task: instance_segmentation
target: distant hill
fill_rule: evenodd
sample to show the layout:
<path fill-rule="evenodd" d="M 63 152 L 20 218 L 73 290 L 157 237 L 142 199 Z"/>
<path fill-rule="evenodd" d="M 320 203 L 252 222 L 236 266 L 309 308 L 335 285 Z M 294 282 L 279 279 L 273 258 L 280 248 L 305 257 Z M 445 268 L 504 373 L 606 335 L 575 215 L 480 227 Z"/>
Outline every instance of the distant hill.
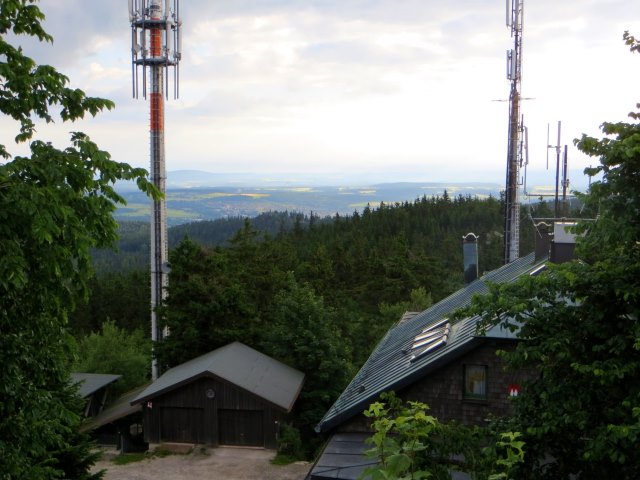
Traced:
<path fill-rule="evenodd" d="M 268 185 L 264 178 L 259 186 L 230 186 L 231 177 L 204 172 L 185 171 L 171 173 L 167 188 L 168 225 L 177 225 L 189 222 L 237 217 L 255 217 L 263 213 L 275 211 L 312 213 L 319 216 L 348 215 L 356 211 L 362 211 L 367 205 L 374 206 L 412 201 L 423 196 L 431 197 L 442 196 L 445 190 L 450 196 L 469 195 L 480 199 L 499 195 L 500 186 L 496 184 L 478 183 L 473 184 L 408 182 L 345 186 L 320 186 L 303 183 L 291 184 Z M 143 193 L 133 189 L 119 188 L 120 192 L 127 201 L 127 205 L 116 210 L 116 220 L 149 221 L 150 201 Z M 214 181 L 220 181 L 222 186 L 203 186 Z M 249 175 L 243 181 L 258 181 Z"/>

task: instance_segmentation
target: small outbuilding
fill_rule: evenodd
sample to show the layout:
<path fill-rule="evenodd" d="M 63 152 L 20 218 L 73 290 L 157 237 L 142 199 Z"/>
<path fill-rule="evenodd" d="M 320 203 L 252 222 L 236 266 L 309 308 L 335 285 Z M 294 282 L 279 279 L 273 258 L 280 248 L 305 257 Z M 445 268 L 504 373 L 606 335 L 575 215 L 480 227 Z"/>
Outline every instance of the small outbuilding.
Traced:
<path fill-rule="evenodd" d="M 89 419 L 80 427 L 80 431 L 90 432 L 93 438 L 100 445 L 114 446 L 123 453 L 142 451 L 146 451 L 148 446 L 144 441 L 143 431 L 142 408 L 140 404 L 131 405 L 131 401 L 139 395 L 148 385 L 143 385 L 125 393 L 115 400 L 106 408 L 94 417 Z"/>
<path fill-rule="evenodd" d="M 102 411 L 108 400 L 108 389 L 111 384 L 119 379 L 121 375 L 91 373 L 71 373 L 71 380 L 72 384 L 77 385 L 79 395 L 86 401 L 84 413 L 85 417 L 93 417 Z"/>
<path fill-rule="evenodd" d="M 175 442 L 218 445 L 252 446 L 276 449 L 279 425 L 286 420 L 300 392 L 304 379 L 304 374 L 239 342 L 234 342 L 175 367 L 166 372 L 131 401 L 132 405 L 142 404 L 145 440 L 150 443 Z"/>

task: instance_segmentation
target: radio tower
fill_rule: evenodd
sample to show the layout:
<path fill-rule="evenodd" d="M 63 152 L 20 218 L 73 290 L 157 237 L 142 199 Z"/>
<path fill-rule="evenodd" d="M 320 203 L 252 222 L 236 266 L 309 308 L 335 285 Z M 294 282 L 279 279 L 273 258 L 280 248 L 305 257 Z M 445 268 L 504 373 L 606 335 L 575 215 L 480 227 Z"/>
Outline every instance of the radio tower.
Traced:
<path fill-rule="evenodd" d="M 519 231 L 520 215 L 519 186 L 520 182 L 519 171 L 522 164 L 522 152 L 523 146 L 522 142 L 523 124 L 521 119 L 520 106 L 521 70 L 522 62 L 523 0 L 507 0 L 506 25 L 511 29 L 511 35 L 514 39 L 514 48 L 507 51 L 507 77 L 511 83 L 509 103 L 508 149 L 505 198 L 504 254 L 504 264 L 510 263 L 519 257 Z"/>
<path fill-rule="evenodd" d="M 151 181 L 162 194 L 162 198 L 152 200 L 151 219 L 150 265 L 151 269 L 151 338 L 154 343 L 160 341 L 165 333 L 161 331 L 158 324 L 156 311 L 165 297 L 168 283 L 168 246 L 165 196 L 166 190 L 165 150 L 164 145 L 164 97 L 168 97 L 168 72 L 170 66 L 174 77 L 173 92 L 174 99 L 178 97 L 179 77 L 179 63 L 181 56 L 181 43 L 179 11 L 179 0 L 129 0 L 129 13 L 132 35 L 132 83 L 133 97 L 138 98 L 139 66 L 142 70 L 142 96 L 147 99 L 147 66 L 149 71 L 150 123 L 150 163 Z M 152 380 L 158 379 L 158 366 L 155 357 L 152 361 Z"/>

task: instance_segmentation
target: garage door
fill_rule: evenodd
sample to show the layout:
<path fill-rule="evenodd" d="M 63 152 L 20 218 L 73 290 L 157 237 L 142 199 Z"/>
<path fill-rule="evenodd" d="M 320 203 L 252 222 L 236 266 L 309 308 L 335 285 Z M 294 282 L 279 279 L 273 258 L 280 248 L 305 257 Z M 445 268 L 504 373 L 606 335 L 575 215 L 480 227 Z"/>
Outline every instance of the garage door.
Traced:
<path fill-rule="evenodd" d="M 193 443 L 203 443 L 204 410 L 200 408 L 189 408 L 163 407 L 161 411 L 161 431 L 160 433 L 161 441 L 170 442 Z"/>
<path fill-rule="evenodd" d="M 228 410 L 222 409 L 218 411 L 219 421 L 219 444 L 224 445 L 249 446 L 264 446 L 263 419 L 263 412 L 254 410 Z"/>

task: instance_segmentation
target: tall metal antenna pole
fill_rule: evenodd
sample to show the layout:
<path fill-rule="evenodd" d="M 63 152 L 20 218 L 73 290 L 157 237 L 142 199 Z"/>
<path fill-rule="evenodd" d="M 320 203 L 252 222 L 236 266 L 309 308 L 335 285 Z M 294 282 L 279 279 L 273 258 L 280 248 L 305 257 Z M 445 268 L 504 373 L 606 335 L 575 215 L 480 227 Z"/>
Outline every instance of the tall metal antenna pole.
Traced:
<path fill-rule="evenodd" d="M 151 269 L 151 338 L 154 343 L 160 341 L 169 332 L 161 331 L 157 319 L 157 310 L 165 297 L 168 284 L 168 255 L 167 222 L 165 196 L 166 190 L 166 178 L 164 136 L 164 81 L 165 73 L 171 65 L 176 72 L 181 55 L 180 48 L 180 37 L 179 0 L 129 0 L 129 12 L 132 31 L 132 43 L 133 95 L 137 99 L 138 89 L 138 67 L 142 68 L 143 95 L 146 99 L 147 87 L 146 69 L 149 68 L 150 126 L 150 159 L 151 181 L 162 194 L 162 198 L 152 200 L 151 219 L 150 265 Z M 157 379 L 159 374 L 157 361 L 154 354 L 152 362 L 152 380 Z M 174 96 L 177 97 L 177 72 Z"/>
<path fill-rule="evenodd" d="M 507 0 L 507 8 L 506 23 L 511 31 L 511 35 L 514 39 L 514 48 L 507 52 L 507 77 L 511 83 L 509 102 L 508 152 L 507 161 L 505 200 L 504 253 L 504 263 L 510 263 L 519 257 L 519 234 L 520 212 L 519 189 L 520 180 L 519 173 L 522 162 L 522 137 L 523 127 L 520 110 L 520 96 L 522 55 L 523 0 Z"/>
<path fill-rule="evenodd" d="M 559 120 L 558 125 L 558 136 L 556 150 L 556 167 L 555 190 L 554 213 L 556 218 L 560 218 L 559 205 L 559 194 L 560 172 L 560 168 L 561 146 L 560 144 L 561 140 L 561 123 Z"/>

